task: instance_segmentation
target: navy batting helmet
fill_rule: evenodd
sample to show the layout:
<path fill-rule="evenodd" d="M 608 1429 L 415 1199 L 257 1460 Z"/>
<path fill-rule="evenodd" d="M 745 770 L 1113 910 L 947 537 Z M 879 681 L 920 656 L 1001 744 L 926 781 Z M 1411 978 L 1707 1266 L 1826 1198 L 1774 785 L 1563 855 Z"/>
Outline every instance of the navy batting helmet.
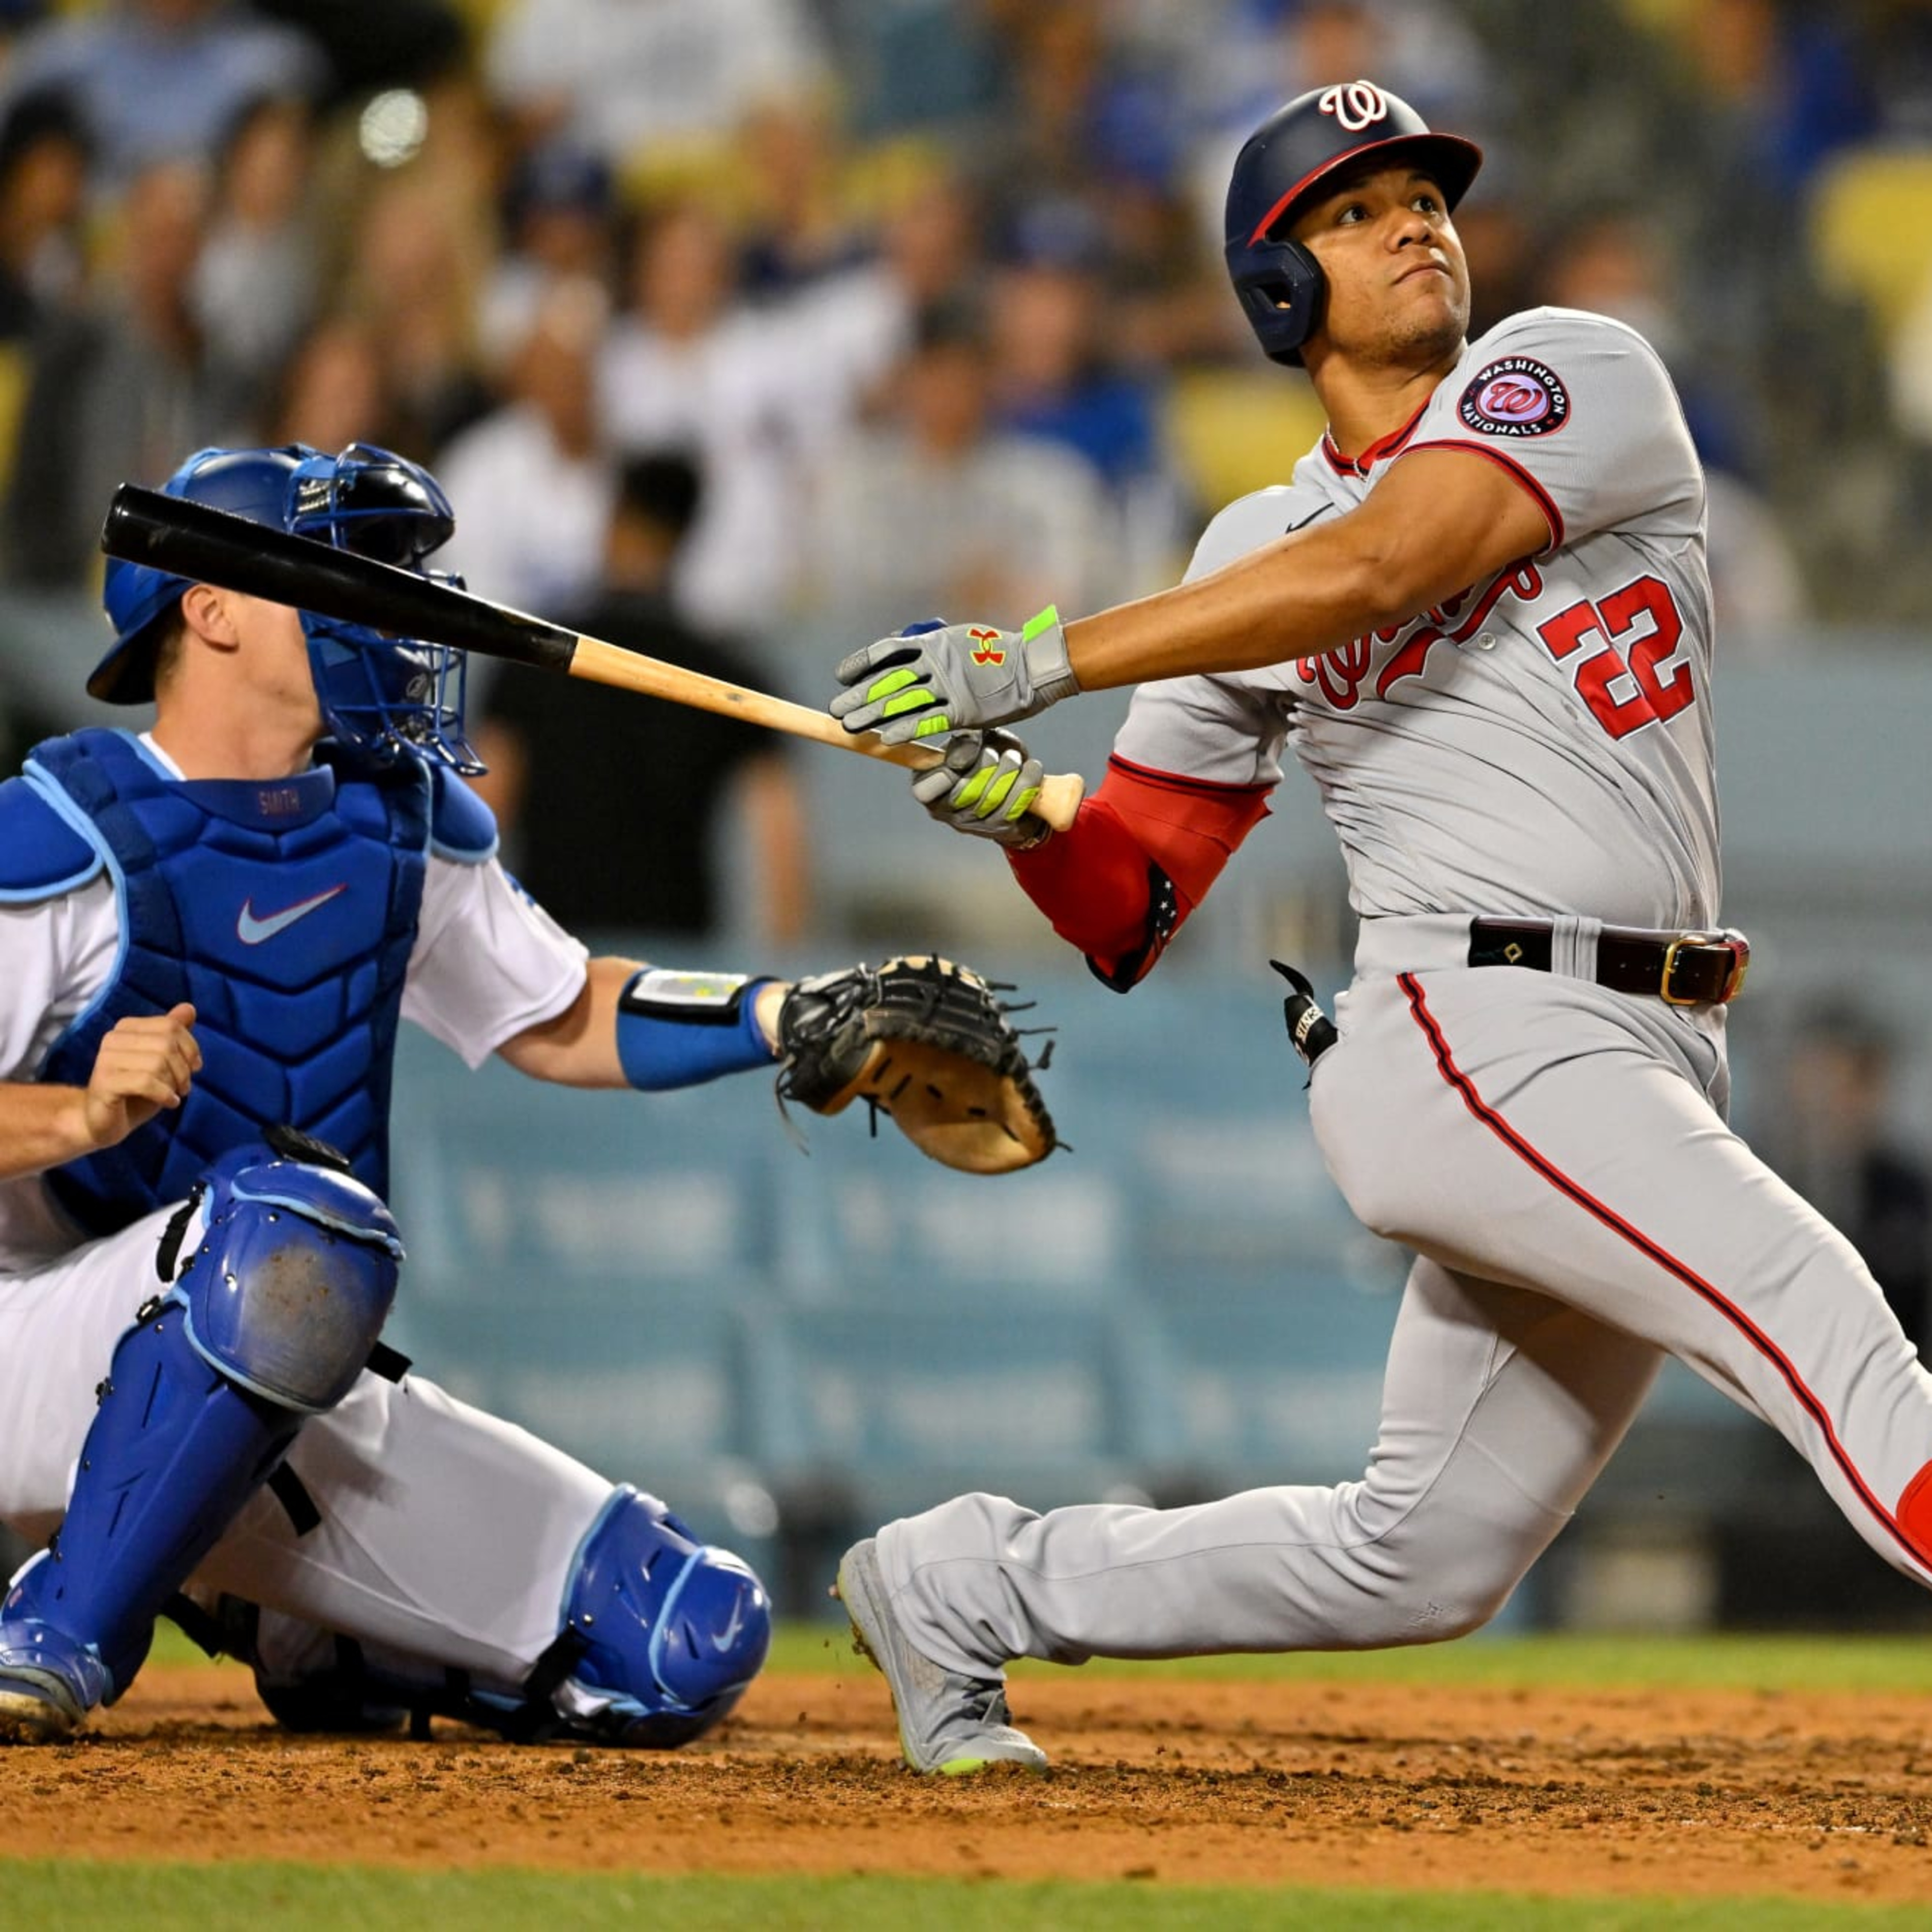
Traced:
<path fill-rule="evenodd" d="M 1266 354 L 1277 362 L 1299 365 L 1301 347 L 1320 322 L 1325 284 L 1311 251 L 1283 236 L 1306 202 L 1316 196 L 1336 170 L 1367 156 L 1393 161 L 1410 155 L 1439 185 L 1452 212 L 1481 166 L 1481 150 L 1466 139 L 1431 131 L 1419 114 L 1402 100 L 1364 80 L 1305 92 L 1278 110 L 1247 139 L 1235 160 L 1226 202 L 1226 255 L 1235 291 Z"/>

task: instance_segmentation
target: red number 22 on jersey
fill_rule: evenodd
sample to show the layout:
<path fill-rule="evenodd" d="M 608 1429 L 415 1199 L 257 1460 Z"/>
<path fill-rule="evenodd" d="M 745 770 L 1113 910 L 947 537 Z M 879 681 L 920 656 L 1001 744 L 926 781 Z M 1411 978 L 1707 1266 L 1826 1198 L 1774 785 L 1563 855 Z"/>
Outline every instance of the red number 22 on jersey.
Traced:
<path fill-rule="evenodd" d="M 1570 658 L 1594 633 L 1601 647 L 1576 660 L 1571 670 L 1576 689 L 1610 737 L 1618 740 L 1642 726 L 1672 717 L 1694 701 L 1695 692 L 1689 666 L 1681 664 L 1661 676 L 1658 668 L 1675 653 L 1682 635 L 1682 621 L 1667 586 L 1655 577 L 1645 574 L 1599 601 L 1581 600 L 1538 626 L 1538 634 L 1558 663 Z M 1633 642 L 1625 642 L 1640 619 L 1648 619 L 1650 628 Z"/>

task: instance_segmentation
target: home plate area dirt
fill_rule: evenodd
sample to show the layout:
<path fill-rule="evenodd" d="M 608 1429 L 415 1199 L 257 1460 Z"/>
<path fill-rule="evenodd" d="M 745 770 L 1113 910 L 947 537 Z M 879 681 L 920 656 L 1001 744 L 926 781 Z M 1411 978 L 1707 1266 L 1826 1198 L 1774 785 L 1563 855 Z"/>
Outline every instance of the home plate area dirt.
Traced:
<path fill-rule="evenodd" d="M 1016 1682 L 1015 1715 L 1052 1754 L 1051 1773 L 920 1780 L 902 1770 L 882 1682 L 858 1658 L 834 1674 L 767 1675 L 721 1732 L 680 1754 L 646 1754 L 557 1744 L 524 1748 L 440 1723 L 431 1740 L 293 1738 L 272 1725 L 238 1670 L 158 1665 L 74 1743 L 0 1753 L 0 1800 L 10 1851 L 32 1856 L 340 1860 L 429 1868 L 505 1865 L 667 1871 L 783 1872 L 1502 1888 L 1545 1893 L 1784 1894 L 1880 1902 L 1932 1898 L 1932 1706 L 1924 1698 L 1736 1692 L 1436 1690 L 1412 1686 L 1155 1681 L 1052 1672 Z"/>

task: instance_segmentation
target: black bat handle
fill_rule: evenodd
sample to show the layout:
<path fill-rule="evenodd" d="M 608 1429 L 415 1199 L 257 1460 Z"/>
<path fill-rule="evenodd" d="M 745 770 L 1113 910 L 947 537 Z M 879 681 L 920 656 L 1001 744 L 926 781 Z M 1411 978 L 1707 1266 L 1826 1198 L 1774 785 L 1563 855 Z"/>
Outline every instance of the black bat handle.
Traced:
<path fill-rule="evenodd" d="M 542 668 L 568 671 L 578 640 L 575 634 L 550 623 L 391 566 L 223 510 L 125 483 L 114 491 L 101 533 L 100 548 L 110 556 L 401 637 L 418 638 Z"/>

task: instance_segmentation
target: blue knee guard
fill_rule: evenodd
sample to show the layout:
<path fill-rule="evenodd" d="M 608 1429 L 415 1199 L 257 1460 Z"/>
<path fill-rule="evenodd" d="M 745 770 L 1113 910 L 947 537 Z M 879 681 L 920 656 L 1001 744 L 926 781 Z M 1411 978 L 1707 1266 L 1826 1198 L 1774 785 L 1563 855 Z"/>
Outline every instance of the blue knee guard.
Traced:
<path fill-rule="evenodd" d="M 434 1716 L 479 1726 L 522 1743 L 563 1737 L 646 1748 L 673 1748 L 706 1732 L 730 1712 L 764 1660 L 771 1635 L 769 1602 L 755 1576 L 729 1552 L 699 1544 L 659 1503 L 626 1486 L 615 1491 L 579 1550 L 566 1590 L 564 1628 L 520 1685 L 488 1684 L 428 1658 L 330 1636 L 224 1599 L 218 1624 L 204 1641 L 252 1664 L 262 1700 L 286 1729 L 362 1734 L 410 1724 L 424 1737 Z"/>
<path fill-rule="evenodd" d="M 712 1728 L 734 1708 L 764 1662 L 770 1642 L 770 1599 L 750 1568 L 728 1551 L 700 1544 L 662 1504 L 625 1485 L 615 1492 L 584 1540 L 566 1594 L 563 1640 L 580 1646 L 577 1659 L 554 1696 L 560 1710 L 625 1743 L 659 1748 L 680 1745 Z"/>
<path fill-rule="evenodd" d="M 329 1408 L 346 1393 L 373 1349 L 394 1293 L 401 1246 L 387 1209 L 351 1177 L 251 1148 L 222 1157 L 200 1180 L 179 1227 L 201 1230 L 199 1244 L 166 1294 L 147 1305 L 117 1344 L 80 1461 L 65 1518 L 49 1552 L 22 1570 L 0 1610 L 0 1648 L 31 1625 L 55 1648 L 62 1640 L 92 1663 L 81 1702 L 112 1700 L 124 1690 L 146 1656 L 155 1616 L 278 1462 L 307 1414 Z M 182 1238 L 172 1229 L 163 1252 L 164 1273 Z"/>

